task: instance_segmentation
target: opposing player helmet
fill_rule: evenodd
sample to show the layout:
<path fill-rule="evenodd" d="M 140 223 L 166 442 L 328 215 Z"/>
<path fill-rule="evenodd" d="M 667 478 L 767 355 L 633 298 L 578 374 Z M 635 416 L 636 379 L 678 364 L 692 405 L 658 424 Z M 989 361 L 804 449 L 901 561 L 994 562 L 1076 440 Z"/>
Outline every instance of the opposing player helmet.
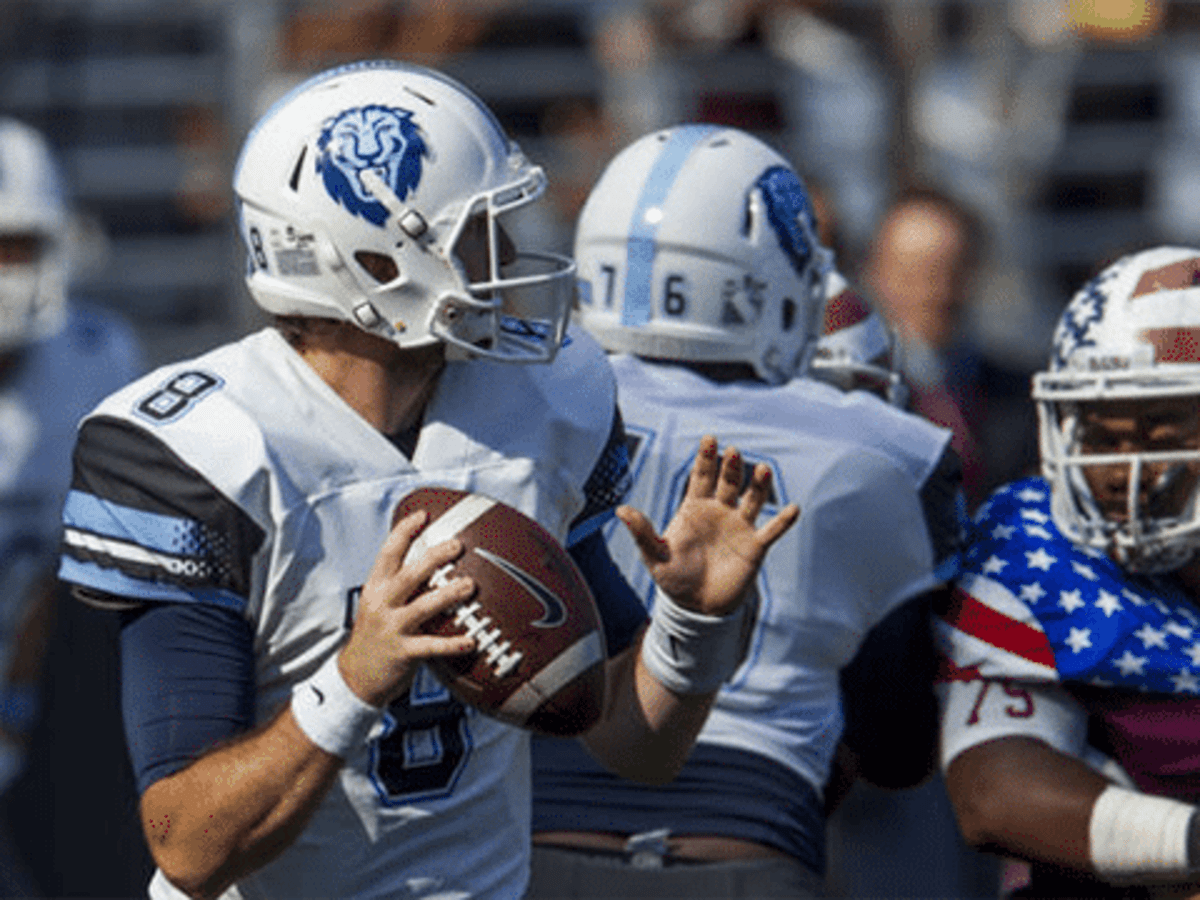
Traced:
<path fill-rule="evenodd" d="M 760 378 L 773 383 L 784 382 L 806 368 L 820 328 L 826 277 L 833 255 L 818 242 L 811 201 L 799 177 L 783 157 L 757 139 L 736 129 L 702 125 L 685 125 L 662 130 L 639 139 L 614 157 L 589 195 L 578 221 L 575 244 L 580 284 L 580 321 L 606 349 L 651 357 L 698 362 L 736 362 L 749 364 Z"/>
<path fill-rule="evenodd" d="M 1085 411 L 1090 400 L 1150 401 L 1181 397 L 1193 417 L 1200 405 L 1200 249 L 1162 247 L 1121 258 L 1087 283 L 1068 304 L 1056 328 L 1048 370 L 1034 376 L 1033 397 L 1038 404 L 1040 446 L 1043 471 L 1053 488 L 1052 511 L 1056 526 L 1072 541 L 1105 551 L 1131 571 L 1154 572 L 1173 570 L 1187 562 L 1200 544 L 1200 453 L 1186 442 L 1156 440 L 1152 434 L 1136 435 L 1141 446 L 1091 447 L 1085 431 Z M 1125 511 L 1104 510 L 1087 478 L 1093 467 L 1121 467 Z M 1178 497 L 1168 514 L 1155 510 L 1156 501 L 1168 496 Z"/>
<path fill-rule="evenodd" d="M 0 119 L 0 239 L 5 242 L 0 258 L 0 352 L 55 333 L 64 323 L 68 270 L 66 244 L 67 212 L 61 175 L 47 140 L 33 128 L 14 119 Z"/>
<path fill-rule="evenodd" d="M 827 276 L 827 297 L 824 310 L 822 331 L 811 365 L 811 375 L 845 390 L 864 389 L 876 394 L 902 409 L 908 404 L 909 392 L 898 366 L 898 347 L 893 333 L 880 314 L 863 299 L 835 268 Z"/>
<path fill-rule="evenodd" d="M 521 362 L 547 361 L 554 356 L 565 331 L 573 294 L 573 261 L 553 253 L 516 251 L 508 237 L 517 219 L 544 193 L 545 172 L 527 160 L 483 103 L 462 85 L 434 70 L 389 60 L 349 64 L 313 77 L 280 100 L 255 127 L 244 144 L 234 175 L 241 231 L 249 251 L 247 284 L 256 302 L 270 313 L 342 319 L 408 348 L 443 341 L 458 354 Z"/>

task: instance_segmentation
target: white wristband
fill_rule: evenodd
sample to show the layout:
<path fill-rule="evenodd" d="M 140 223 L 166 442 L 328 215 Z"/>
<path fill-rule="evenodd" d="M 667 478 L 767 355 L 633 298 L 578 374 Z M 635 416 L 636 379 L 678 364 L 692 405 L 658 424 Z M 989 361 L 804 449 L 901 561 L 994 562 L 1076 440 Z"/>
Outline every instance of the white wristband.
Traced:
<path fill-rule="evenodd" d="M 679 694 L 695 694 L 713 692 L 732 674 L 741 660 L 744 650 L 744 622 L 747 603 L 728 616 L 718 617 L 699 614 L 681 607 L 657 587 L 649 626 L 643 639 L 641 650 L 642 659 L 647 668 L 665 687 Z"/>
<path fill-rule="evenodd" d="M 1099 876 L 1116 884 L 1152 878 L 1178 879 L 1190 875 L 1188 838 L 1190 823 L 1197 807 L 1169 798 L 1145 794 L 1109 785 L 1094 802 L 1089 824 L 1089 846 L 1092 865 Z"/>
<path fill-rule="evenodd" d="M 381 717 L 382 710 L 367 703 L 354 694 L 340 674 L 336 652 L 308 679 L 297 684 L 293 689 L 291 705 L 292 714 L 300 728 L 311 741 L 326 752 L 345 758 L 364 745 L 371 730 Z"/>

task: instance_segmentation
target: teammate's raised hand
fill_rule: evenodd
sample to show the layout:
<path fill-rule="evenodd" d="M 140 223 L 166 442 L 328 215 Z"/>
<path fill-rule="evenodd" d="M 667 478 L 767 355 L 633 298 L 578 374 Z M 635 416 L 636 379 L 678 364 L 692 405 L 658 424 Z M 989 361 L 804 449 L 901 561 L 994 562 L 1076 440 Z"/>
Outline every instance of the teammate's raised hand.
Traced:
<path fill-rule="evenodd" d="M 740 453 L 732 446 L 720 454 L 716 438 L 706 435 L 701 441 L 682 503 L 661 537 L 643 513 L 624 505 L 615 512 L 631 533 L 656 584 L 681 606 L 706 615 L 723 616 L 735 610 L 745 597 L 770 546 L 795 523 L 801 510 L 790 503 L 759 528 L 755 523 L 770 493 L 771 470 L 763 464 L 756 467 L 743 492 L 743 463 Z"/>

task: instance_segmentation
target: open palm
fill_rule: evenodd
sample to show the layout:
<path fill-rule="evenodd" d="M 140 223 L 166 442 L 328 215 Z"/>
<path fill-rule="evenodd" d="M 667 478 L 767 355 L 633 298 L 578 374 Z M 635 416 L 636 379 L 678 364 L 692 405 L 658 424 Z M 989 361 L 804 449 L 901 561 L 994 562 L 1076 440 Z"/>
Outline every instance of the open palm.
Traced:
<path fill-rule="evenodd" d="M 743 463 L 739 452 L 731 447 L 719 454 L 716 438 L 707 435 L 702 439 L 681 505 L 660 537 L 644 514 L 628 506 L 619 507 L 616 514 L 629 529 L 656 584 L 679 605 L 705 615 L 724 616 L 737 609 L 754 580 L 768 549 L 799 517 L 799 507 L 788 504 L 760 528 L 754 525 L 770 493 L 770 468 L 758 465 L 743 492 Z"/>

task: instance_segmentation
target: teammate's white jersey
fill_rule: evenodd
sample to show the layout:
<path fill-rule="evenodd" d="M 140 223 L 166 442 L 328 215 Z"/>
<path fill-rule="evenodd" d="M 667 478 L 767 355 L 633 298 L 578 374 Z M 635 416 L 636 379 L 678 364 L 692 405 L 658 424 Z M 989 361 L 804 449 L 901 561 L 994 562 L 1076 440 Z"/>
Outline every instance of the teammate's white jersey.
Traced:
<path fill-rule="evenodd" d="M 9 626 L 14 626 L 24 610 L 30 579 L 53 564 L 58 547 L 62 504 L 70 482 L 72 450 L 78 421 L 105 396 L 141 373 L 142 357 L 132 330 L 123 320 L 104 312 L 71 305 L 62 331 L 20 350 L 12 370 L 0 378 L 0 672 L 5 671 L 11 650 Z"/>
<path fill-rule="evenodd" d="M 683 367 L 612 356 L 630 450 L 634 480 L 628 503 L 644 511 L 661 531 L 680 501 L 697 443 L 702 434 L 729 435 L 749 464 L 765 463 L 772 469 L 774 496 L 764 515 L 791 501 L 800 505 L 801 519 L 770 550 L 758 579 L 759 609 L 746 660 L 721 691 L 698 740 L 767 756 L 795 771 L 820 793 L 828 777 L 833 753 L 842 730 L 837 671 L 851 660 L 868 631 L 905 600 L 932 588 L 952 573 L 934 571 L 943 559 L 939 527 L 957 533 L 958 523 L 930 522 L 921 495 L 949 445 L 950 433 L 863 392 L 846 393 L 809 379 L 797 379 L 780 388 L 745 381 L 718 385 Z M 653 585 L 625 528 L 607 534 L 613 558 L 646 603 L 652 600 Z"/>
<path fill-rule="evenodd" d="M 587 335 L 575 333 L 551 365 L 517 366 L 474 361 L 447 364 L 428 408 L 411 461 L 356 413 L 270 328 L 191 361 L 161 369 L 108 399 L 85 424 L 72 492 L 66 504 L 62 577 L 86 589 L 126 598 L 222 604 L 242 611 L 254 630 L 258 721 L 265 721 L 289 699 L 293 685 L 310 675 L 342 644 L 353 616 L 353 603 L 387 534 L 396 502 L 418 486 L 437 485 L 487 494 L 532 516 L 562 541 L 585 504 L 584 486 L 610 438 L 615 402 L 614 381 L 599 349 Z M 309 825 L 290 849 L 229 891 L 229 897 L 519 897 L 528 875 L 529 803 L 528 735 L 459 705 L 424 669 L 404 702 L 394 703 L 369 743 L 353 753 Z M 107 475 L 88 482 L 89 462 L 103 453 L 136 446 L 144 464 L 123 479 Z M 151 889 L 154 897 L 178 896 L 159 872 Z"/>

